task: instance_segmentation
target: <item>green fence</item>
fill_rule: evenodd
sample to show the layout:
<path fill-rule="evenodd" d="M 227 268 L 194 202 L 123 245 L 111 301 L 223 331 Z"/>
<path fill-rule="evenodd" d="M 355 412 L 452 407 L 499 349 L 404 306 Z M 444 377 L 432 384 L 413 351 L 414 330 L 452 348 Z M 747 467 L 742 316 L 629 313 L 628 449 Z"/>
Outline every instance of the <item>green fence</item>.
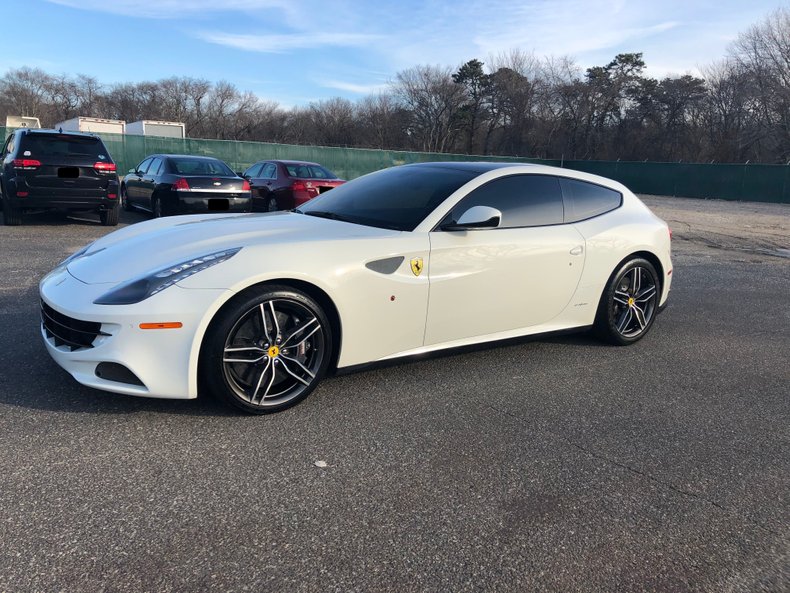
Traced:
<path fill-rule="evenodd" d="M 434 153 L 293 145 L 201 139 L 178 139 L 146 136 L 102 134 L 102 138 L 122 174 L 152 153 L 187 154 L 213 156 L 227 162 L 234 170 L 241 171 L 256 161 L 266 159 L 289 159 L 315 161 L 323 164 L 341 177 L 349 179 L 383 168 L 414 162 L 475 160 L 536 163 L 563 167 L 593 173 L 619 181 L 637 193 L 685 197 L 784 203 L 790 203 L 790 166 L 753 164 L 705 164 L 683 163 L 543 160 L 511 157 L 490 157 Z M 7 130 L 0 126 L 4 138 Z"/>

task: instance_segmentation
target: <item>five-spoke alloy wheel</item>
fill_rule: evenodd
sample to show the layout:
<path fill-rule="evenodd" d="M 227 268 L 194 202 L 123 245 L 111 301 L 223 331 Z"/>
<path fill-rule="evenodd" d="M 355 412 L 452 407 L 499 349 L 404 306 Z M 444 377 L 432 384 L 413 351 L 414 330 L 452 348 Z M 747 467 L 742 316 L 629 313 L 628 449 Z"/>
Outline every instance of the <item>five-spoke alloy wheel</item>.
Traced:
<path fill-rule="evenodd" d="M 660 287 L 658 277 L 654 267 L 649 261 L 641 258 L 634 258 L 624 263 L 612 276 L 605 290 L 599 307 L 596 328 L 598 334 L 607 341 L 620 345 L 625 345 L 635 342 L 644 336 L 650 328 L 658 311 Z"/>
<path fill-rule="evenodd" d="M 279 411 L 296 403 L 307 396 L 325 373 L 329 363 L 332 343 L 330 325 L 320 306 L 306 294 L 284 286 L 271 286 L 242 296 L 224 308 L 211 327 L 204 343 L 201 365 L 204 380 L 213 394 L 247 412 L 260 413 Z"/>

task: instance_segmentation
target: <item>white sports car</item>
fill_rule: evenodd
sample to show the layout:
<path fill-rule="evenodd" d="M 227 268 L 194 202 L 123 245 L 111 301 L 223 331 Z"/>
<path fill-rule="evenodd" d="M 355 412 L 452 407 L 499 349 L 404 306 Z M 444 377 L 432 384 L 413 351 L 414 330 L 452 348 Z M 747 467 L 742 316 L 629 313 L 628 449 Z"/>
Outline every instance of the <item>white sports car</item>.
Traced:
<path fill-rule="evenodd" d="M 50 355 L 79 382 L 95 388 L 133 395 L 167 398 L 194 398 L 208 392 L 249 413 L 278 411 L 304 399 L 329 370 L 466 345 L 562 330 L 594 328 L 601 337 L 619 346 L 632 343 L 646 335 L 669 294 L 672 270 L 669 228 L 621 184 L 588 174 L 543 166 L 494 163 L 425 163 L 391 168 L 367 175 L 325 193 L 294 211 L 262 214 L 180 216 L 142 222 L 111 233 L 70 256 L 40 282 L 42 334 Z"/>

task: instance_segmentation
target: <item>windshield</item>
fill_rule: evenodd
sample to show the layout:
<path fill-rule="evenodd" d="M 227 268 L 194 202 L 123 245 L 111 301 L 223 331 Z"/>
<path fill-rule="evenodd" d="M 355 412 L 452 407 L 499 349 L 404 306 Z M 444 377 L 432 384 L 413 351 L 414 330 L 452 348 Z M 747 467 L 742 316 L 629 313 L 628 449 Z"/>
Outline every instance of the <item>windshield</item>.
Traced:
<path fill-rule="evenodd" d="M 236 177 L 235 173 L 222 161 L 212 159 L 171 157 L 172 170 L 177 174 L 195 176 L 227 176 Z"/>
<path fill-rule="evenodd" d="M 411 232 L 423 219 L 456 190 L 480 173 L 441 167 L 411 166 L 399 166 L 369 174 L 346 183 L 306 203 L 296 211 L 306 214 L 365 225 Z"/>

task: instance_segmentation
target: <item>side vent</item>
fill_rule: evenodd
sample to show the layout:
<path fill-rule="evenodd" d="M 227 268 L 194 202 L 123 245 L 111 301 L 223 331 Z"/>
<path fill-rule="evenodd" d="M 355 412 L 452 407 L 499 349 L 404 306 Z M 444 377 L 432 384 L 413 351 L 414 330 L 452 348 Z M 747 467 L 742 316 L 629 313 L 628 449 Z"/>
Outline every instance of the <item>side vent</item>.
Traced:
<path fill-rule="evenodd" d="M 405 259 L 405 256 L 396 256 L 398 257 L 393 257 L 372 261 L 365 264 L 367 268 L 375 272 L 383 274 L 391 274 L 395 272 Z"/>

